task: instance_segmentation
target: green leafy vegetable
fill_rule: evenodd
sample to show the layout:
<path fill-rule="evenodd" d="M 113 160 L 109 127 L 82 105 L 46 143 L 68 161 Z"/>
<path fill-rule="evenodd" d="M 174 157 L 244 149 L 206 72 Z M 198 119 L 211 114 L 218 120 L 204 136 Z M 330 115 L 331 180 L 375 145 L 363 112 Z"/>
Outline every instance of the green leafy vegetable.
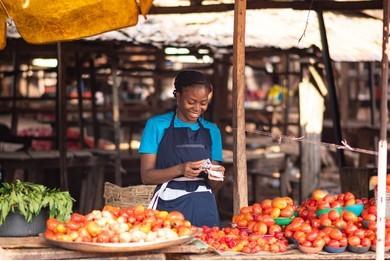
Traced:
<path fill-rule="evenodd" d="M 3 223 L 10 212 L 16 212 L 22 215 L 28 223 L 30 222 L 34 216 L 38 215 L 43 208 L 48 208 L 49 210 L 50 217 L 54 217 L 63 221 L 68 220 L 72 212 L 72 207 L 74 199 L 71 196 L 68 191 L 61 191 L 57 189 L 50 189 L 42 185 L 29 182 L 23 182 L 17 180 L 13 183 L 2 183 L 0 187 L 0 225 Z"/>

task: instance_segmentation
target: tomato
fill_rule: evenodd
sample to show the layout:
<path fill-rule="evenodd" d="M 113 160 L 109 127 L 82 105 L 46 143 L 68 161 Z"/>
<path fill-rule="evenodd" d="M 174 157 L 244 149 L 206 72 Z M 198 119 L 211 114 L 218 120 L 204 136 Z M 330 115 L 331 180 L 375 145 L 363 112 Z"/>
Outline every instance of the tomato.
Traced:
<path fill-rule="evenodd" d="M 94 237 L 100 234 L 102 230 L 101 231 L 101 227 L 95 222 L 93 221 L 88 223 L 86 228 L 87 228 L 88 233 L 93 237 Z"/>
<path fill-rule="evenodd" d="M 55 232 L 59 234 L 63 234 L 66 233 L 67 229 L 63 223 L 58 223 L 55 229 Z"/>
<path fill-rule="evenodd" d="M 365 230 L 363 229 L 356 229 L 353 234 L 355 236 L 359 237 L 361 239 L 365 237 Z"/>
<path fill-rule="evenodd" d="M 355 236 L 349 236 L 348 239 L 348 244 L 352 246 L 356 246 L 360 245 L 361 241 L 361 239 L 359 237 Z"/>
<path fill-rule="evenodd" d="M 371 244 L 371 240 L 367 238 L 363 238 L 362 240 L 361 238 L 361 245 L 364 247 L 370 246 Z"/>
<path fill-rule="evenodd" d="M 343 219 L 347 222 L 356 222 L 358 220 L 357 216 L 353 213 L 348 211 L 344 211 L 342 215 Z"/>
<path fill-rule="evenodd" d="M 98 243 L 107 243 L 111 242 L 111 239 L 113 235 L 114 234 L 107 231 L 104 231 L 98 235 L 97 240 Z"/>
<path fill-rule="evenodd" d="M 54 239 L 55 241 L 56 237 L 56 234 L 51 230 L 46 230 L 44 236 L 45 234 L 45 238 L 50 239 Z"/>
<path fill-rule="evenodd" d="M 325 240 L 322 238 L 318 238 L 314 240 L 312 244 L 314 248 L 315 247 L 321 247 L 319 246 L 323 247 L 325 244 Z"/>
<path fill-rule="evenodd" d="M 316 231 L 312 231 L 312 232 L 307 233 L 306 238 L 307 240 L 312 242 L 318 238 L 318 233 Z"/>
<path fill-rule="evenodd" d="M 58 224 L 58 221 L 54 218 L 49 218 L 46 222 L 46 226 L 48 230 L 55 232 L 56 232 L 55 230 Z"/>
<path fill-rule="evenodd" d="M 185 220 L 184 215 L 181 213 L 177 211 L 173 211 L 169 213 L 167 217 L 168 219 L 173 220 Z"/>
<path fill-rule="evenodd" d="M 262 203 L 260 203 L 263 210 L 264 211 L 266 209 L 272 208 L 272 200 L 268 199 L 264 199 L 264 200 L 260 202 Z"/>
<path fill-rule="evenodd" d="M 256 203 L 252 205 L 252 208 L 253 214 L 262 214 L 262 208 L 260 203 Z"/>
<path fill-rule="evenodd" d="M 272 235 L 274 235 L 274 234 L 282 231 L 282 229 L 279 225 L 275 224 L 273 225 L 271 225 L 268 230 L 268 233 Z"/>
<path fill-rule="evenodd" d="M 344 229 L 347 225 L 347 224 L 344 220 L 340 219 L 338 221 L 337 219 L 334 223 L 333 221 L 334 226 L 335 226 L 340 229 Z"/>
<path fill-rule="evenodd" d="M 77 223 L 84 223 L 86 220 L 85 216 L 77 213 L 73 213 L 71 216 L 70 220 Z"/>
<path fill-rule="evenodd" d="M 338 248 L 340 247 L 340 245 L 339 241 L 331 239 L 327 244 L 327 245 L 331 247 Z"/>
<path fill-rule="evenodd" d="M 276 218 L 280 216 L 281 212 L 282 211 L 278 208 L 273 207 L 271 212 L 270 215 L 272 218 Z"/>
<path fill-rule="evenodd" d="M 320 220 L 316 218 L 315 219 L 311 219 L 310 223 L 311 221 L 311 226 L 314 228 L 319 228 L 320 226 Z"/>
<path fill-rule="evenodd" d="M 305 241 L 300 244 L 303 246 L 308 247 L 312 247 L 312 242 L 308 241 Z"/>
<path fill-rule="evenodd" d="M 339 215 L 338 211 L 334 210 L 331 210 L 328 214 L 329 219 L 333 221 L 334 221 L 340 218 L 340 213 Z"/>
<path fill-rule="evenodd" d="M 332 239 L 336 240 L 340 240 L 343 236 L 342 232 L 338 229 L 334 229 L 329 233 L 329 237 Z"/>
<path fill-rule="evenodd" d="M 291 217 L 294 213 L 294 211 L 290 209 L 289 210 L 289 206 L 285 208 L 286 209 L 281 210 L 280 215 L 282 217 Z"/>
<path fill-rule="evenodd" d="M 240 214 L 252 213 L 252 208 L 249 206 L 245 206 L 247 207 L 242 207 L 240 210 Z"/>
<path fill-rule="evenodd" d="M 354 193 L 353 195 L 351 192 L 346 192 L 344 197 L 344 201 L 349 201 L 347 200 L 355 199 Z"/>
<path fill-rule="evenodd" d="M 77 231 L 81 226 L 81 224 L 74 221 L 68 221 L 66 224 L 66 228 L 68 228 L 70 230 Z"/>
<path fill-rule="evenodd" d="M 342 247 L 347 246 L 348 242 L 347 238 L 345 237 L 343 237 L 343 238 L 339 240 L 340 247 Z"/>
<path fill-rule="evenodd" d="M 300 230 L 305 233 L 308 233 L 312 231 L 312 229 L 310 225 L 306 223 L 305 223 L 301 225 Z"/>

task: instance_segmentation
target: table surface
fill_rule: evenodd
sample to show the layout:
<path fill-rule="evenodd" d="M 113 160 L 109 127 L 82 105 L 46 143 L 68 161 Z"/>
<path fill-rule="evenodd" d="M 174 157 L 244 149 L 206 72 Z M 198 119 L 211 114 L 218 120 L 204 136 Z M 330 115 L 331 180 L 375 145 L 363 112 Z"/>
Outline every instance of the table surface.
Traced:
<path fill-rule="evenodd" d="M 296 260 L 311 259 L 318 260 L 322 259 L 329 260 L 337 260 L 341 259 L 352 260 L 375 259 L 375 252 L 370 251 L 363 254 L 357 254 L 349 252 L 345 252 L 340 254 L 333 254 L 322 252 L 315 254 L 305 254 L 296 249 L 291 249 L 283 253 L 275 253 L 265 252 L 249 255 L 244 254 L 230 255 L 220 255 L 209 249 L 200 249 L 194 245 L 190 244 L 170 247 L 159 250 L 143 252 L 121 253 L 93 253 L 68 250 L 50 246 L 43 240 L 38 237 L 0 237 L 0 260 L 5 259 L 61 259 L 144 259 L 154 260 L 157 259 L 161 260 L 166 259 L 209 260 L 265 260 L 269 259 L 278 260 Z M 385 258 L 390 259 L 390 254 L 386 253 Z"/>

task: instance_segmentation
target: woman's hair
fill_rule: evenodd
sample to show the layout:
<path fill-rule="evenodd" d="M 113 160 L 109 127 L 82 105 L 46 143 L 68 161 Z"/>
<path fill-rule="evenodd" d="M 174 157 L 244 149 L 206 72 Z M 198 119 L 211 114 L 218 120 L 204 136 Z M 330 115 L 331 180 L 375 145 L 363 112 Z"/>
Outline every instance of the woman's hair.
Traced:
<path fill-rule="evenodd" d="M 203 85 L 211 91 L 213 90 L 212 84 L 211 83 L 209 79 L 202 73 L 198 71 L 192 70 L 184 70 L 179 72 L 175 78 L 174 85 L 175 88 L 173 93 L 176 98 L 176 93 L 181 93 L 183 89 L 183 88 L 188 87 L 199 84 Z"/>

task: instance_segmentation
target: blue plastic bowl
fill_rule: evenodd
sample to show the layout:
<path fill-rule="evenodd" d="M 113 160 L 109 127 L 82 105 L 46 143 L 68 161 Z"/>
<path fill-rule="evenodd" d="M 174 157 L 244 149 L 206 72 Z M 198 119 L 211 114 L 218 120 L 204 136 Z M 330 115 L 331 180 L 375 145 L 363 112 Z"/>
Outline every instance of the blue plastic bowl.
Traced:
<path fill-rule="evenodd" d="M 370 250 L 370 246 L 364 247 L 359 247 L 348 245 L 348 250 L 351 252 L 355 253 L 359 253 L 359 254 L 368 252 Z"/>
<path fill-rule="evenodd" d="M 337 247 L 325 246 L 324 249 L 326 252 L 331 253 L 341 253 L 345 252 L 347 246 L 341 247 Z"/>
<path fill-rule="evenodd" d="M 347 211 L 354 213 L 356 216 L 360 216 L 363 210 L 364 206 L 363 204 L 355 204 L 353 205 L 346 206 L 345 205 L 344 210 Z"/>
<path fill-rule="evenodd" d="M 316 213 L 317 217 L 320 217 L 320 215 L 329 213 L 332 210 L 336 210 L 341 216 L 341 214 L 343 210 L 343 208 L 341 207 L 337 207 L 335 208 L 328 208 L 317 210 Z"/>

